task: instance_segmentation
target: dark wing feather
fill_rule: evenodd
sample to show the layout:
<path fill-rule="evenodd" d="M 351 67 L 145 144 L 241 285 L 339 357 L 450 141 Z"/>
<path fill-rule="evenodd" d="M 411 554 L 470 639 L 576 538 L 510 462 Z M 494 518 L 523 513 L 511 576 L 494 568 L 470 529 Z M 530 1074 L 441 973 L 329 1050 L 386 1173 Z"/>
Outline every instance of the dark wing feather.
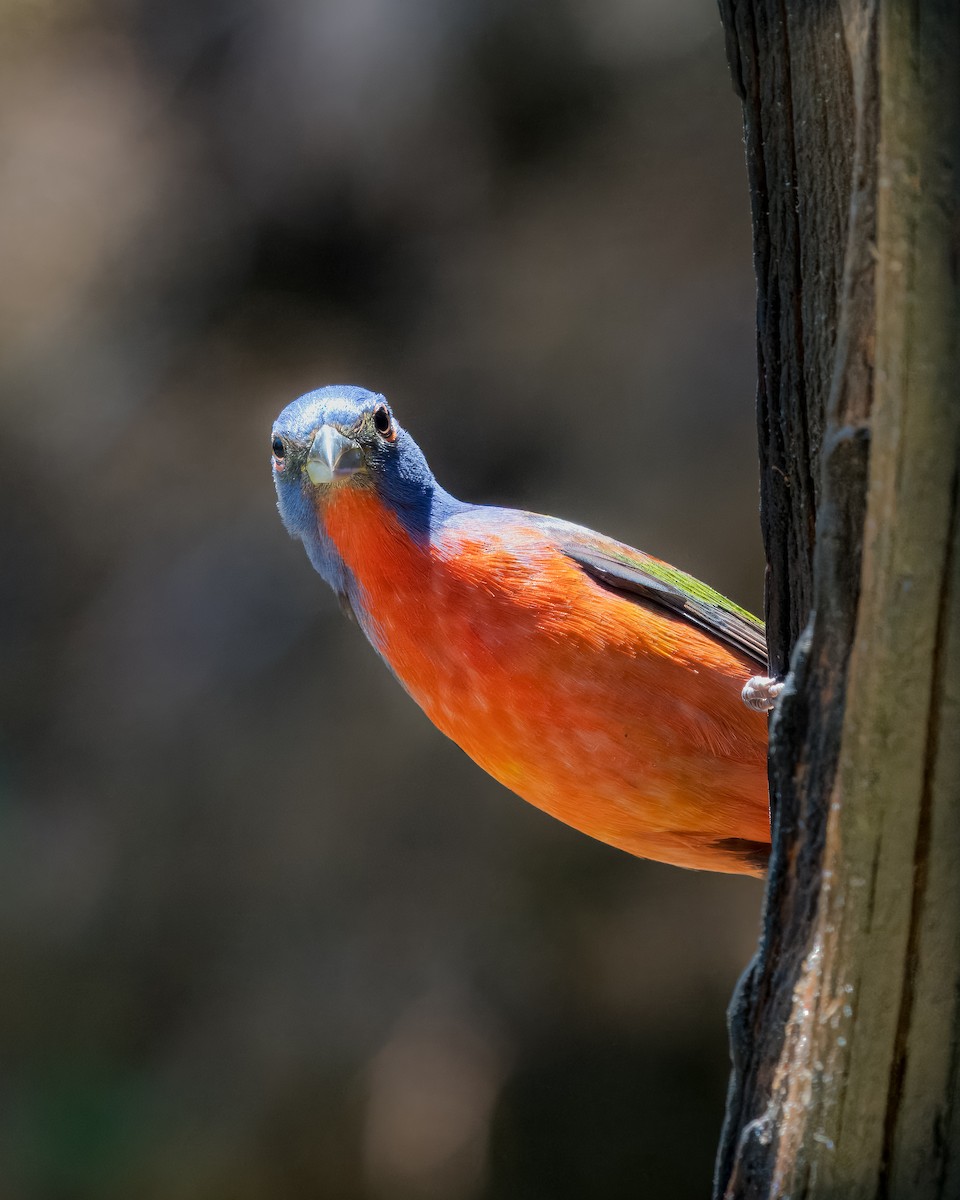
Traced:
<path fill-rule="evenodd" d="M 661 606 L 742 653 L 766 670 L 767 656 L 764 628 L 760 621 L 696 579 L 654 558 L 576 527 L 569 527 L 569 535 L 560 539 L 563 552 L 599 583 L 627 596 Z"/>

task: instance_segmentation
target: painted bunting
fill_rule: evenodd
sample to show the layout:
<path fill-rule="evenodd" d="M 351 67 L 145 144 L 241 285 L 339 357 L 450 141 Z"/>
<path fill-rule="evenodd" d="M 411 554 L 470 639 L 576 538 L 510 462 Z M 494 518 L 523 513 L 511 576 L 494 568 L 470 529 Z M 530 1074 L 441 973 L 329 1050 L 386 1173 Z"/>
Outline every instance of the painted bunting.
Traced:
<path fill-rule="evenodd" d="M 695 579 L 656 559 L 580 526 L 528 512 L 459 502 L 436 482 L 419 447 L 397 421 L 385 397 L 360 388 L 334 385 L 306 394 L 283 409 L 272 430 L 272 467 L 282 520 L 402 684 L 435 724 L 496 779 L 528 801 L 581 831 L 636 855 L 688 867 L 747 874 L 763 873 L 769 842 L 766 766 L 767 726 L 761 710 L 771 707 L 779 685 L 754 672 L 767 663 L 762 623 Z"/>

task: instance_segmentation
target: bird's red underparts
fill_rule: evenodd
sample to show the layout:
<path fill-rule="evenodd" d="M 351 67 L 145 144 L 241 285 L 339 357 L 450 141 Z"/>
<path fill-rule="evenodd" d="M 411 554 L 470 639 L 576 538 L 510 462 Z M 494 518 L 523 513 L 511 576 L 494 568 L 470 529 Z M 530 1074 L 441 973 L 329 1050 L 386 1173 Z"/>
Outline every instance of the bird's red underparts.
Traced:
<path fill-rule="evenodd" d="M 531 803 L 585 833 L 637 855 L 682 866 L 731 873 L 761 874 L 769 839 L 766 767 L 767 720 L 741 703 L 740 691 L 756 664 L 660 606 L 638 602 L 599 585 L 535 527 L 520 523 L 442 533 L 438 540 L 415 541 L 371 488 L 332 488 L 318 515 L 363 592 L 364 607 L 383 657 L 433 722 L 493 777 Z"/>

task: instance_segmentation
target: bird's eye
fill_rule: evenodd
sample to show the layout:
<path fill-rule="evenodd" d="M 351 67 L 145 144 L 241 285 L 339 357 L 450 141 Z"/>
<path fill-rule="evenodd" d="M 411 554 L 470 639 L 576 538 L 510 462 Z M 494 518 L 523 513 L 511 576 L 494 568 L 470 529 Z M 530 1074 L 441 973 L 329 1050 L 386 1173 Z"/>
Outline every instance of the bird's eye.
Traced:
<path fill-rule="evenodd" d="M 388 408 L 381 404 L 376 407 L 373 412 L 373 420 L 374 426 L 378 433 L 386 440 L 391 442 L 395 440 L 397 435 L 397 431 Z"/>
<path fill-rule="evenodd" d="M 285 447 L 283 441 L 279 436 L 275 436 L 272 441 L 272 452 L 275 458 L 279 460 L 283 460 L 285 453 Z"/>

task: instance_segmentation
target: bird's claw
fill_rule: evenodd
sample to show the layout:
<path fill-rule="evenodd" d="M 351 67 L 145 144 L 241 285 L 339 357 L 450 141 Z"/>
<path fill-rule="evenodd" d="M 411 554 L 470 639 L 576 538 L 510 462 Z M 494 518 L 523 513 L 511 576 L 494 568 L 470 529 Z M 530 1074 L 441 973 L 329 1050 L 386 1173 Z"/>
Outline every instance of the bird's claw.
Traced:
<path fill-rule="evenodd" d="M 758 675 L 749 679 L 742 690 L 741 696 L 744 703 L 751 709 L 758 712 L 768 712 L 773 709 L 784 687 L 784 680 L 771 677 Z"/>

